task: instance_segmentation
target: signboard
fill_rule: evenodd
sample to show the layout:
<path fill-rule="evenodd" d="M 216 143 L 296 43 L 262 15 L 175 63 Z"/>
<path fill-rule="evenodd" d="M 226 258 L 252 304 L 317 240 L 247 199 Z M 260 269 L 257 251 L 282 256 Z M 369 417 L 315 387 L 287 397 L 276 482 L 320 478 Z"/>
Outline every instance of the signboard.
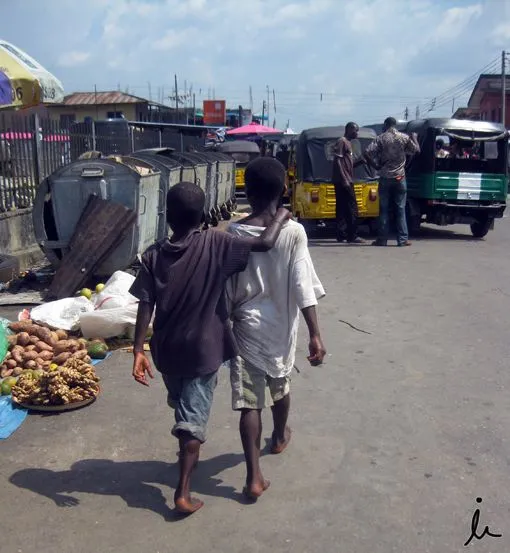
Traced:
<path fill-rule="evenodd" d="M 204 121 L 204 125 L 225 125 L 226 121 L 226 100 L 204 100 L 203 103 Z"/>

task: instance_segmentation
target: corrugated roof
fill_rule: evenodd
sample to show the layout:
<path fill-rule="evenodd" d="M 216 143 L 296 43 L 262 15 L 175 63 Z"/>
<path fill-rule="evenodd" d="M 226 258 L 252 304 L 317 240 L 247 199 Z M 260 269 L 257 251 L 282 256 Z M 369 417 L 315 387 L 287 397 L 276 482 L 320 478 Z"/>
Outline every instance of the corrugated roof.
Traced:
<path fill-rule="evenodd" d="M 71 94 L 65 97 L 63 104 L 67 106 L 78 105 L 115 105 L 141 103 L 148 103 L 148 100 L 129 94 L 118 91 L 111 91 L 109 92 L 79 92 Z"/>

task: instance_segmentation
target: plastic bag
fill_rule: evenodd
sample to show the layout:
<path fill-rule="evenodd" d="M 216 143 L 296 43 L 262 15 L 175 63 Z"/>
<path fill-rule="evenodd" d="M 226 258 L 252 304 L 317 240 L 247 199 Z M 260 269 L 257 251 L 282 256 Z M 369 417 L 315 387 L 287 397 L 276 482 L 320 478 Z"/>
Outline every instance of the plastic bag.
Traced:
<path fill-rule="evenodd" d="M 82 333 L 85 338 L 109 338 L 126 335 L 132 338 L 136 321 L 139 299 L 129 294 L 129 290 L 136 277 L 122 271 L 116 271 L 106 283 L 104 289 L 98 294 L 94 295 L 93 300 L 95 308 L 93 312 L 84 313 L 80 318 L 80 325 Z"/>
<path fill-rule="evenodd" d="M 106 283 L 104 289 L 99 293 L 93 295 L 92 299 L 96 310 L 103 309 L 110 309 L 118 307 L 123 307 L 138 301 L 135 297 L 128 293 L 135 279 L 134 275 L 121 271 L 116 271 Z"/>
<path fill-rule="evenodd" d="M 107 309 L 100 309 L 82 314 L 80 318 L 80 324 L 82 333 L 85 339 L 94 338 L 109 338 L 127 335 L 131 337 L 135 326 L 138 307 L 138 300 L 128 305 Z"/>
<path fill-rule="evenodd" d="M 52 302 L 46 303 L 36 307 L 31 310 L 31 317 L 34 322 L 47 324 L 52 327 L 70 331 L 77 331 L 80 327 L 80 316 L 84 313 L 89 312 L 94 310 L 94 304 L 85 297 L 80 296 L 72 298 L 66 298 Z"/>
<path fill-rule="evenodd" d="M 9 346 L 8 342 L 7 337 L 10 332 L 8 328 L 9 321 L 0 317 L 0 363 L 2 363 L 8 350 Z"/>

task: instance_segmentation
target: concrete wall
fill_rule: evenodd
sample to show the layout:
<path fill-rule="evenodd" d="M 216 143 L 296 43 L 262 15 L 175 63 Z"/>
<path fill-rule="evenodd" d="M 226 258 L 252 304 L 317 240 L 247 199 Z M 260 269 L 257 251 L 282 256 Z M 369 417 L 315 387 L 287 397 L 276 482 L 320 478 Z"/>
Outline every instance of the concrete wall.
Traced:
<path fill-rule="evenodd" d="M 0 213 L 0 252 L 9 255 L 16 256 L 19 260 L 21 270 L 29 269 L 36 262 L 41 260 L 45 257 L 36 242 L 34 232 L 32 220 L 32 208 L 27 208 L 5 213 Z"/>

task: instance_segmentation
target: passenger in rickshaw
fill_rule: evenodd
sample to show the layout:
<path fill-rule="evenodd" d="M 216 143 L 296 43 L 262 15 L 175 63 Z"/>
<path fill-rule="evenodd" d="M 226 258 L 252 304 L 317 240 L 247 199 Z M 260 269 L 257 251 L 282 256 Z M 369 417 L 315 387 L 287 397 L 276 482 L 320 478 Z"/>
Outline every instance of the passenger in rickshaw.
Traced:
<path fill-rule="evenodd" d="M 437 139 L 435 144 L 436 148 L 436 158 L 444 158 L 448 157 L 448 152 L 445 148 L 445 144 L 444 140 L 439 138 L 440 139 Z"/>

